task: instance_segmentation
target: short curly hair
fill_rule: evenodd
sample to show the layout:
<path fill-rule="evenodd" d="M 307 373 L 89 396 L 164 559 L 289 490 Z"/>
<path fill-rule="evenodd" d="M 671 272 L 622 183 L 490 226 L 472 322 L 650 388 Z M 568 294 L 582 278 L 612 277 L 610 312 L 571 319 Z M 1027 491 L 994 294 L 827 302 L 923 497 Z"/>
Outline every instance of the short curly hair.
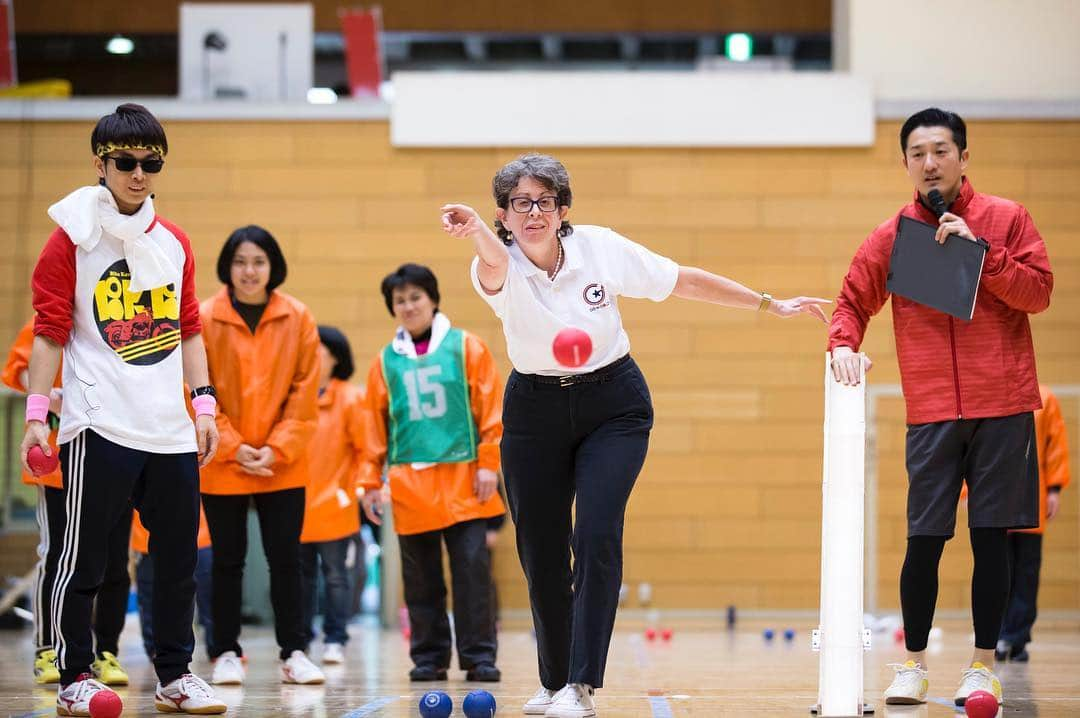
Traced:
<path fill-rule="evenodd" d="M 529 177 L 556 194 L 559 206 L 572 206 L 572 194 L 569 175 L 564 165 L 552 156 L 536 153 L 530 153 L 521 156 L 503 166 L 495 175 L 492 182 L 492 189 L 496 205 L 506 211 L 509 207 L 509 197 L 522 178 Z M 513 241 L 512 233 L 496 218 L 495 225 L 498 236 L 508 247 Z M 558 237 L 566 237 L 573 233 L 573 226 L 564 219 L 558 231 Z"/>

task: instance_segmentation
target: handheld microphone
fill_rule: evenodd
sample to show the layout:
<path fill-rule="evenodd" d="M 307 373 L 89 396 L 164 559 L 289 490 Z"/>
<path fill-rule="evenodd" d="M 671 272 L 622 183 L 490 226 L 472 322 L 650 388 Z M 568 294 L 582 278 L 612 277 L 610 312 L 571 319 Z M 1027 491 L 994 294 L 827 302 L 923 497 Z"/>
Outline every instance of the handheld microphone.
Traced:
<path fill-rule="evenodd" d="M 935 215 L 939 218 L 947 211 L 947 206 L 941 193 L 937 188 L 930 190 L 927 195 L 927 198 Z"/>

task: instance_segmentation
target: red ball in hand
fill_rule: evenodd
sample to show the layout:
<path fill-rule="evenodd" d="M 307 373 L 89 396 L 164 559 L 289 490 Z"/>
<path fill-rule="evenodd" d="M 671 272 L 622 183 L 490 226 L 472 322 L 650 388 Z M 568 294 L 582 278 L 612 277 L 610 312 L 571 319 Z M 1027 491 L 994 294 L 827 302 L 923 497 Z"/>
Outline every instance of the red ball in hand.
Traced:
<path fill-rule="evenodd" d="M 55 451 L 47 456 L 39 446 L 34 446 L 29 449 L 27 456 L 27 462 L 35 476 L 41 476 L 50 473 L 56 469 L 58 465 L 58 459 Z"/>
<path fill-rule="evenodd" d="M 91 699 L 89 703 L 89 710 L 91 718 L 117 718 L 121 714 L 123 707 L 122 700 L 118 694 L 110 690 L 99 690 Z"/>
<path fill-rule="evenodd" d="M 964 705 L 965 714 L 971 718 L 993 718 L 998 715 L 999 705 L 997 699 L 992 693 L 985 691 L 974 691 L 967 698 Z"/>
<path fill-rule="evenodd" d="M 570 327 L 562 330 L 555 337 L 552 348 L 555 359 L 563 366 L 573 368 L 581 366 L 587 362 L 592 352 L 592 344 L 591 339 L 587 333 L 580 329 Z"/>

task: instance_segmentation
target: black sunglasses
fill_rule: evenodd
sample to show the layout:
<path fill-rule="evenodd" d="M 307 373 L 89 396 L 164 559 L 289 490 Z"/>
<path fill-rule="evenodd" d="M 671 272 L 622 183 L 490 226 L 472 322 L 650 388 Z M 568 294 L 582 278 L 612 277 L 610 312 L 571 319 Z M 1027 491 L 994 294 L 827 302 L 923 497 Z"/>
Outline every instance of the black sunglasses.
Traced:
<path fill-rule="evenodd" d="M 113 160 L 115 165 L 116 169 L 122 172 L 132 172 L 140 165 L 144 172 L 152 174 L 160 173 L 163 168 L 164 159 L 147 159 L 139 160 L 133 157 L 127 156 L 116 157 L 106 156 L 105 160 Z"/>

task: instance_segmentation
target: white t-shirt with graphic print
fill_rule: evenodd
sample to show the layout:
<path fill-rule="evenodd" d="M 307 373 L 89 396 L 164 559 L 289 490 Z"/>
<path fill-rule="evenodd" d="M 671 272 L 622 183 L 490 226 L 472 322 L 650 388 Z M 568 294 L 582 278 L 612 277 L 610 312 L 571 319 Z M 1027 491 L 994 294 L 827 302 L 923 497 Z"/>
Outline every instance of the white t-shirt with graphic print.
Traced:
<path fill-rule="evenodd" d="M 498 293 L 490 295 L 481 286 L 477 272 L 479 258 L 474 258 L 470 271 L 474 288 L 502 321 L 510 359 L 517 372 L 554 376 L 585 373 L 604 367 L 630 352 L 629 338 L 622 324 L 617 302 L 618 297 L 646 298 L 659 302 L 671 295 L 678 278 L 679 265 L 671 259 L 661 256 L 605 227 L 575 224 L 573 233 L 563 239 L 564 266 L 553 281 L 527 258 L 516 243 L 509 247 L 510 261 L 505 283 Z M 569 370 L 557 362 L 551 349 L 557 333 L 568 326 L 582 329 L 591 337 L 593 350 L 585 365 Z"/>

